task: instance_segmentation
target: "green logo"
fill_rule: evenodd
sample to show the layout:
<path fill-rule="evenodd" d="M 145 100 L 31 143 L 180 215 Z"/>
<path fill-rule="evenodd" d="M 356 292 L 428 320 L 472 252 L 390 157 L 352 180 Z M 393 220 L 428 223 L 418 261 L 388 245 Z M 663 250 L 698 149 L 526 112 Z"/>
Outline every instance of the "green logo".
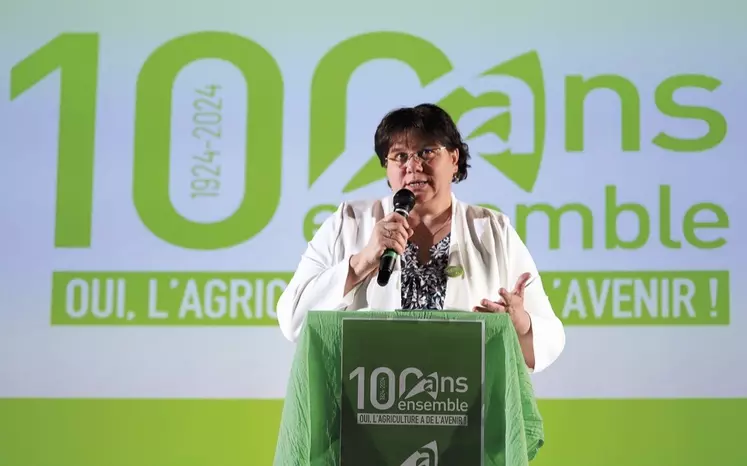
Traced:
<path fill-rule="evenodd" d="M 347 84 L 354 71 L 363 64 L 374 59 L 390 59 L 405 62 L 415 73 L 423 87 L 453 70 L 450 60 L 433 44 L 416 36 L 395 32 L 377 32 L 358 36 L 342 42 L 329 51 L 319 63 L 312 82 L 310 147 L 309 156 L 309 187 L 336 161 L 344 151 L 347 120 Z M 480 155 L 524 190 L 531 191 L 536 181 L 544 148 L 545 128 L 545 96 L 542 70 L 537 52 L 529 52 L 486 70 L 481 76 L 501 76 L 519 79 L 527 85 L 534 97 L 534 126 L 533 151 L 529 153 L 516 153 L 509 149 L 501 153 Z M 470 111 L 482 108 L 510 109 L 511 101 L 508 95 L 498 91 L 474 95 L 460 86 L 438 102 L 457 122 Z M 342 190 L 347 193 L 385 178 L 375 153 Z M 511 113 L 504 112 L 487 121 L 469 135 L 467 139 L 487 134 L 494 134 L 507 143 L 511 130 Z"/>
<path fill-rule="evenodd" d="M 348 83 L 354 72 L 362 65 L 372 60 L 390 59 L 404 63 L 410 67 L 424 87 L 454 70 L 450 60 L 439 48 L 422 38 L 399 32 L 376 32 L 356 36 L 333 47 L 320 61 L 312 81 L 309 163 L 309 188 L 343 154 L 346 139 Z M 587 100 L 598 92 L 611 92 L 619 98 L 620 148 L 626 152 L 641 151 L 641 115 L 642 97 L 634 84 L 622 75 L 607 74 L 596 76 L 567 75 L 564 84 L 565 148 L 566 152 L 583 152 L 586 146 Z M 545 148 L 547 110 L 546 85 L 539 55 L 536 51 L 529 51 L 492 67 L 481 73 L 480 77 L 506 77 L 518 80 L 526 85 L 532 97 L 531 111 L 533 116 L 532 148 L 529 152 L 515 151 L 510 148 L 499 153 L 482 153 L 478 154 L 524 191 L 531 192 L 537 180 Z M 718 146 L 726 136 L 727 124 L 723 115 L 712 108 L 682 104 L 674 100 L 675 92 L 687 88 L 713 92 L 721 86 L 719 79 L 699 74 L 684 74 L 668 77 L 656 87 L 652 102 L 664 117 L 702 121 L 709 129 L 704 135 L 692 138 L 673 136 L 661 131 L 652 138 L 651 143 L 664 150 L 675 152 L 702 152 Z M 457 123 L 468 113 L 476 109 L 494 108 L 502 111 L 467 135 L 467 140 L 492 133 L 508 145 L 513 128 L 511 108 L 526 102 L 514 102 L 507 93 L 495 91 L 474 95 L 461 86 L 436 102 L 449 112 Z M 373 154 L 344 186 L 343 192 L 347 193 L 386 178 L 377 157 Z"/>
<path fill-rule="evenodd" d="M 250 39 L 229 32 L 197 32 L 174 38 L 162 45 L 146 58 L 136 83 L 132 194 L 132 203 L 144 226 L 156 237 L 177 247 L 205 250 L 227 248 L 241 244 L 260 234 L 273 220 L 281 200 L 285 87 L 280 66 L 266 49 Z M 92 243 L 95 149 L 99 86 L 99 35 L 94 33 L 62 33 L 13 66 L 10 75 L 10 98 L 18 100 L 51 74 L 60 71 L 60 98 L 55 220 L 55 247 L 88 248 Z M 712 92 L 721 86 L 719 79 L 695 73 L 670 76 L 656 86 L 652 96 L 641 95 L 634 83 L 621 75 L 562 76 L 564 143 L 565 152 L 583 152 L 586 148 L 586 102 L 593 93 L 610 92 L 618 97 L 619 107 L 602 116 L 620 124 L 620 149 L 628 152 L 641 150 L 641 105 L 654 105 L 664 118 L 701 121 L 708 130 L 693 137 L 669 135 L 662 129 L 649 143 L 672 153 L 703 152 L 718 146 L 725 138 L 727 126 L 724 116 L 714 108 L 677 102 L 674 94 L 683 89 Z M 358 35 L 338 43 L 321 58 L 311 80 L 308 187 L 313 185 L 345 151 L 348 83 L 354 73 L 368 61 L 388 59 L 408 64 L 424 87 L 454 70 L 450 59 L 434 44 L 410 34 L 388 31 Z M 511 135 L 516 134 L 512 115 L 517 105 L 527 105 L 498 90 L 474 94 L 459 86 L 438 101 L 458 121 L 474 110 L 495 108 L 497 113 L 468 134 L 468 141 L 483 135 L 496 135 L 509 148 L 497 153 L 477 153 L 525 192 L 534 190 L 544 154 L 547 128 L 546 78 L 537 52 L 530 51 L 485 69 L 478 78 L 506 77 L 522 83 L 531 91 L 533 128 L 521 128 L 531 133 L 532 148 L 524 151 L 511 148 Z M 245 148 L 237 151 L 226 143 L 223 105 L 236 100 L 222 82 L 206 82 L 198 88 L 175 93 L 176 76 L 194 62 L 216 58 L 233 66 L 242 76 L 246 92 Z M 243 195 L 229 215 L 214 221 L 199 221 L 173 205 L 172 192 L 179 192 L 193 205 L 226 205 L 223 173 L 231 170 L 237 155 L 243 157 Z M 171 162 L 173 119 L 187 118 L 191 127 L 178 137 L 190 145 L 189 154 L 180 154 L 190 163 L 188 174 L 175 175 Z M 376 156 L 369 157 L 342 188 L 347 193 L 381 179 L 385 176 Z M 303 230 L 307 239 L 329 206 L 315 206 L 304 219 Z M 576 203 L 558 207 L 542 204 L 526 207 L 560 213 L 576 209 L 586 219 L 588 208 Z M 173 104 L 180 102 L 191 108 L 187 116 L 173 111 Z M 591 248 L 592 240 L 584 222 L 584 248 Z M 641 239 L 633 244 L 645 244 L 649 232 L 641 227 Z M 720 227 L 727 218 L 718 211 Z M 615 246 L 614 233 L 606 243 Z M 516 208 L 519 219 L 527 214 Z"/>

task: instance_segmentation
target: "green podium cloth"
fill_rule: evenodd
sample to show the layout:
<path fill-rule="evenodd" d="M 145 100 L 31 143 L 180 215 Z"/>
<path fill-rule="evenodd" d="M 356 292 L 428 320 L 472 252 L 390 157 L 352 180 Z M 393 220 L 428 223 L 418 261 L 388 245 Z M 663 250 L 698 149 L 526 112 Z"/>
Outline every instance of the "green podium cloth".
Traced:
<path fill-rule="evenodd" d="M 308 316 L 297 345 L 288 383 L 274 462 L 274 466 L 340 466 L 341 376 L 343 319 L 353 317 L 385 319 L 424 319 L 454 321 L 484 320 L 484 374 L 483 397 L 484 405 L 483 466 L 525 466 L 533 459 L 544 442 L 543 422 L 537 407 L 533 389 L 514 328 L 508 315 L 465 312 L 406 311 L 389 312 L 367 311 L 358 312 L 312 311 Z"/>

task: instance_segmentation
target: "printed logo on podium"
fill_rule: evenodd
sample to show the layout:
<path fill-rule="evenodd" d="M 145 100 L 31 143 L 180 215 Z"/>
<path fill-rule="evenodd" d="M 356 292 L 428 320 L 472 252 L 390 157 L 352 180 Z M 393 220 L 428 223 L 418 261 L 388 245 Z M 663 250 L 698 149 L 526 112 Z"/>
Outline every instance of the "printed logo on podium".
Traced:
<path fill-rule="evenodd" d="M 357 420 L 358 424 L 423 425 L 468 425 L 467 412 L 471 404 L 460 398 L 460 394 L 466 394 L 469 388 L 468 378 L 464 376 L 439 375 L 437 371 L 425 375 L 421 369 L 413 367 L 407 367 L 401 371 L 397 377 L 389 367 L 377 367 L 370 373 L 371 387 L 375 384 L 380 387 L 378 393 L 372 392 L 370 403 L 372 410 L 358 413 Z M 349 376 L 357 381 L 365 376 L 365 367 L 359 366 Z M 392 397 L 389 387 L 392 382 L 396 388 L 396 396 Z M 363 409 L 366 405 L 365 400 L 359 398 L 358 407 Z"/>
<path fill-rule="evenodd" d="M 407 458 L 400 466 L 438 466 L 438 446 L 435 440 L 420 448 Z"/>
<path fill-rule="evenodd" d="M 417 320 L 408 317 L 391 319 L 343 318 L 342 353 L 341 433 L 341 464 L 355 464 L 361 466 L 388 464 L 422 466 L 452 463 L 451 458 L 459 458 L 459 464 L 465 466 L 482 465 L 483 439 L 484 326 L 482 321 Z"/>

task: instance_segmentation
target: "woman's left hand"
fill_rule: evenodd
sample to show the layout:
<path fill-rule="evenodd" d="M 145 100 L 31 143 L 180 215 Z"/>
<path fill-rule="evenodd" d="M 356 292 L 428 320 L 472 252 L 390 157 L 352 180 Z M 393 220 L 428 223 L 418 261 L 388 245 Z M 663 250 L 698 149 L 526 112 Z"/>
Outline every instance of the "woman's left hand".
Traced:
<path fill-rule="evenodd" d="M 523 297 L 524 299 L 524 291 L 531 276 L 529 273 L 524 273 L 519 278 L 512 293 L 502 287 L 499 292 L 502 298 L 500 301 L 492 301 L 487 299 L 483 299 L 480 306 L 473 307 L 473 311 L 477 312 L 508 313 L 519 336 L 527 335 L 531 328 L 531 321 L 529 315 L 524 308 Z"/>

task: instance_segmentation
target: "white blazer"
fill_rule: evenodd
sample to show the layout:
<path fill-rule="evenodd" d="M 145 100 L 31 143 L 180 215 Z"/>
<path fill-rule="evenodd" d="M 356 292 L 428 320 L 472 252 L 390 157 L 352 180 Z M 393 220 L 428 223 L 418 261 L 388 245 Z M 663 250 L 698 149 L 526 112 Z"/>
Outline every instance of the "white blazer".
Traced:
<path fill-rule="evenodd" d="M 460 202 L 452 193 L 452 220 L 449 259 L 449 266 L 460 266 L 464 272 L 461 276 L 448 277 L 443 310 L 471 311 L 484 298 L 496 301 L 500 299 L 499 290 L 502 286 L 511 292 L 521 273 L 529 272 L 534 279 L 525 289 L 524 304 L 532 323 L 535 366 L 530 372 L 541 372 L 556 360 L 565 346 L 565 335 L 563 325 L 554 312 L 545 292 L 534 261 L 506 215 L 489 209 Z M 401 267 L 398 260 L 387 285 L 383 288 L 377 284 L 374 276 L 365 280 L 347 294 L 343 296 L 351 256 L 359 252 L 366 246 L 376 222 L 393 211 L 392 197 L 373 200 L 343 202 L 332 216 L 324 221 L 304 252 L 294 275 L 279 299 L 276 312 L 280 328 L 285 337 L 294 343 L 299 336 L 309 310 L 390 310 L 401 309 Z"/>

